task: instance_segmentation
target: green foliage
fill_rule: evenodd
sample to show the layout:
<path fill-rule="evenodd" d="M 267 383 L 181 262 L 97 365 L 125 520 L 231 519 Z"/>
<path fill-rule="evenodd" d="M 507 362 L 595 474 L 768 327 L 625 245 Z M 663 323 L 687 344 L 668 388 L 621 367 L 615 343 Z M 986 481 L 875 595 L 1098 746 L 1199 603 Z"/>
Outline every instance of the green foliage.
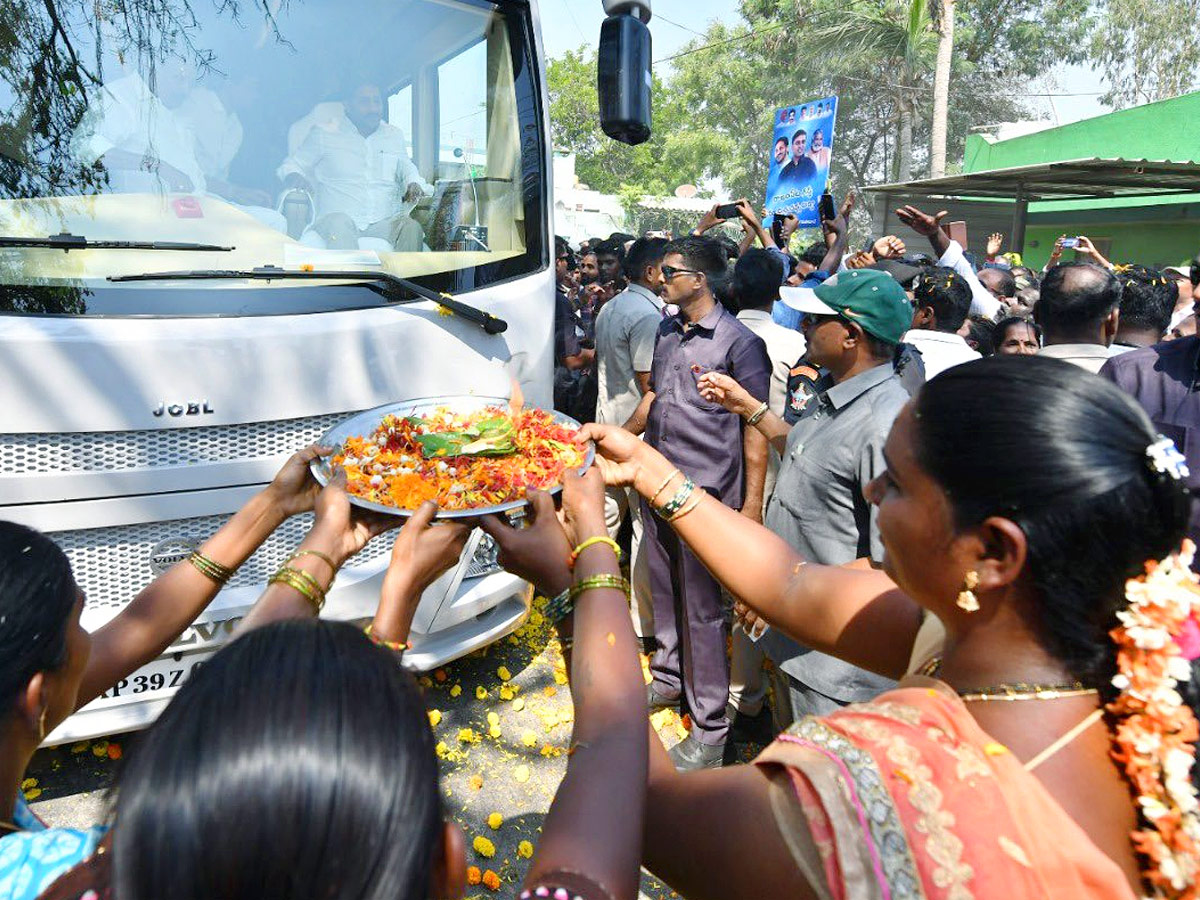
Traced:
<path fill-rule="evenodd" d="M 1192 90 L 1200 81 L 1195 61 L 1200 50 L 1200 38 L 1196 27 L 1200 19 L 1200 0 L 1106 0 L 1098 11 L 1090 49 L 1094 59 L 1102 68 L 1110 89 L 1101 99 L 1120 108 L 1174 97 Z"/>
<path fill-rule="evenodd" d="M 556 148 L 576 150 L 579 177 L 596 190 L 668 194 L 679 184 L 719 178 L 731 195 L 762 202 L 774 109 L 832 93 L 840 97 L 832 176 L 835 192 L 888 179 L 895 162 L 899 128 L 898 101 L 910 101 L 915 175 L 920 175 L 927 157 L 935 40 L 928 0 L 740 0 L 741 21 L 714 24 L 677 54 L 667 81 L 661 69 L 655 83 L 654 138 L 637 149 L 605 139 L 598 127 L 594 58 L 582 50 L 550 62 L 551 116 Z M 958 0 L 954 60 L 950 86 L 948 160 L 960 160 L 966 135 L 973 127 L 1027 116 L 1020 93 L 1057 63 L 1081 61 L 1087 54 L 1090 23 L 1077 4 L 1059 0 Z M 1200 0 L 1107 0 L 1111 2 L 1157 2 L 1196 3 Z"/>
<path fill-rule="evenodd" d="M 729 148 L 723 135 L 696 125 L 680 96 L 658 78 L 654 77 L 654 136 L 646 143 L 633 147 L 609 139 L 600 129 L 596 85 L 596 61 L 594 52 L 581 47 L 549 62 L 546 74 L 550 93 L 551 132 L 555 149 L 577 153 L 577 178 L 591 188 L 608 193 L 621 193 L 623 187 L 633 188 L 637 194 L 669 195 L 680 184 L 697 184 L 720 174 L 720 161 Z"/>

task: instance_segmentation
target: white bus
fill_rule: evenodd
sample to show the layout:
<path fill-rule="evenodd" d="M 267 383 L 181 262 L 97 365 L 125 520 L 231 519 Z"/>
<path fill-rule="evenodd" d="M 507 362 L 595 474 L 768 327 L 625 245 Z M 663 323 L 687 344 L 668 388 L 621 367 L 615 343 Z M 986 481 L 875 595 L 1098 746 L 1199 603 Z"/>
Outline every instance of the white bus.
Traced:
<path fill-rule="evenodd" d="M 518 0 L 160 0 L 119 4 L 50 0 L 31 5 L 0 70 L 0 319 L 0 516 L 45 531 L 65 549 L 86 597 L 83 625 L 93 630 L 119 611 L 145 584 L 212 532 L 273 475 L 286 457 L 353 412 L 408 398 L 462 394 L 507 397 L 515 380 L 530 404 L 551 405 L 554 301 L 547 108 L 536 5 Z M 56 743 L 141 727 L 153 719 L 194 666 L 219 648 L 308 525 L 301 516 L 277 531 L 167 653 L 70 718 L 48 738 Z M 415 621 L 409 665 L 427 670 L 496 640 L 518 627 L 528 613 L 529 587 L 498 568 L 490 540 L 476 531 L 458 567 L 425 593 Z M 373 613 L 389 544 L 378 540 L 350 562 L 330 596 L 326 615 L 355 620 Z M 444 294 L 458 300 L 455 313 L 427 298 Z"/>

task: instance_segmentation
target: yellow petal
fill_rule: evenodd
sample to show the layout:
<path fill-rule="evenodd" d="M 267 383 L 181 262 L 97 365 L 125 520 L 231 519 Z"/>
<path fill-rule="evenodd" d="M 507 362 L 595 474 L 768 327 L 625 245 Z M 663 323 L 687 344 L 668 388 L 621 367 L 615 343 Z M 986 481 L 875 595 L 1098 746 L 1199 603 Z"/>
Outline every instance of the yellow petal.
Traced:
<path fill-rule="evenodd" d="M 532 857 L 534 848 L 531 842 L 527 841 L 522 841 L 518 844 L 517 853 L 520 858 L 528 859 Z"/>
<path fill-rule="evenodd" d="M 487 823 L 493 830 L 497 830 L 503 825 L 503 818 L 501 814 L 497 812 L 493 812 L 488 816 Z"/>
<path fill-rule="evenodd" d="M 473 841 L 473 849 L 480 855 L 486 858 L 492 858 L 495 854 L 495 845 L 488 839 L 481 836 L 476 836 Z"/>
<path fill-rule="evenodd" d="M 429 720 L 431 727 L 435 727 L 442 721 L 442 713 L 436 709 L 430 709 L 428 713 Z"/>
<path fill-rule="evenodd" d="M 495 725 L 499 724 L 500 719 L 498 714 L 494 712 L 489 712 L 487 715 L 487 720 L 490 725 Z"/>
<path fill-rule="evenodd" d="M 528 747 L 532 747 L 536 745 L 539 739 L 534 731 L 526 729 L 522 734 L 522 743 Z"/>
<path fill-rule="evenodd" d="M 488 696 L 488 692 L 485 688 L 481 686 L 477 686 L 476 691 L 476 698 L 481 701 L 486 700 Z"/>
<path fill-rule="evenodd" d="M 511 680 L 512 676 L 508 669 L 504 666 L 500 666 L 497 670 L 497 674 L 501 681 L 507 682 Z"/>
<path fill-rule="evenodd" d="M 462 687 L 458 684 L 454 684 L 451 688 L 449 692 L 451 697 L 456 697 L 460 696 L 462 692 Z"/>
<path fill-rule="evenodd" d="M 520 783 L 527 783 L 530 777 L 530 771 L 527 765 L 520 765 L 515 768 L 514 775 L 515 779 Z"/>
<path fill-rule="evenodd" d="M 524 699 L 518 697 L 513 700 L 512 707 L 515 711 L 520 711 L 524 709 L 525 703 Z"/>

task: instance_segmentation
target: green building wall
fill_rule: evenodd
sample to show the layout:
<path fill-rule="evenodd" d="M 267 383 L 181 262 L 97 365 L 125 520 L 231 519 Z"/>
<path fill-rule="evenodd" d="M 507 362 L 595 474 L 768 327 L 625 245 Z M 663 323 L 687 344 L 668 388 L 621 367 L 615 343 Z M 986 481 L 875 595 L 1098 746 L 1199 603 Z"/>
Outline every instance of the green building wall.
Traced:
<path fill-rule="evenodd" d="M 1167 100 L 1140 106 L 1002 141 L 993 141 L 978 133 L 968 136 L 964 152 L 963 173 L 1085 158 L 1115 158 L 1190 162 L 1200 157 L 1200 91 Z M 1030 203 L 1024 257 L 1029 265 L 1043 266 L 1056 238 L 1062 234 L 1085 234 L 1100 246 L 1106 245 L 1113 262 L 1138 262 L 1157 265 L 1176 265 L 1194 256 L 1200 248 L 1200 193 L 1161 198 L 1142 198 Z"/>

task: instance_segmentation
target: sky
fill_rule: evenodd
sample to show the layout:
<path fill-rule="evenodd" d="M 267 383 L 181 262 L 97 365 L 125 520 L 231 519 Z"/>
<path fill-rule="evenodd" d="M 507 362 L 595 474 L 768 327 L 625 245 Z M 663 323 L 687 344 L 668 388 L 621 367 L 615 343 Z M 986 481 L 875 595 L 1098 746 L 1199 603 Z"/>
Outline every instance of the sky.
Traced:
<path fill-rule="evenodd" d="M 660 60 L 676 52 L 688 41 L 703 33 L 708 23 L 715 20 L 731 23 L 738 22 L 737 0 L 652 0 L 653 17 L 650 24 L 655 60 Z M 1111 111 L 1097 101 L 1103 87 L 1098 75 L 1085 67 L 1062 67 L 1029 88 L 1032 92 L 1057 95 L 1050 97 L 1029 97 L 1028 101 L 1036 117 L 1063 124 Z M 604 14 L 601 0 L 539 0 L 544 46 L 548 56 L 555 56 L 584 44 L 595 48 Z M 997 123 L 981 122 L 979 126 Z"/>

